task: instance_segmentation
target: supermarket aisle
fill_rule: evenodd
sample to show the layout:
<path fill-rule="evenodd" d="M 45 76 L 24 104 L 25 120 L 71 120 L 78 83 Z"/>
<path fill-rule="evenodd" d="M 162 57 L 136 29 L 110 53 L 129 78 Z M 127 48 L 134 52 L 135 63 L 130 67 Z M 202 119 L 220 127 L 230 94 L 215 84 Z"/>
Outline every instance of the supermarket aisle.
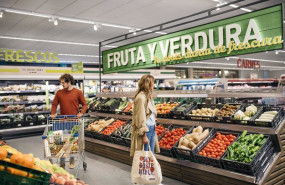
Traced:
<path fill-rule="evenodd" d="M 86 172 L 83 171 L 83 168 L 80 172 L 79 178 L 84 180 L 86 184 L 93 185 L 132 185 L 130 177 L 131 166 L 127 165 L 93 154 L 86 152 L 86 161 L 88 166 Z M 42 159 L 44 158 L 43 151 L 43 145 L 42 141 L 41 136 L 36 136 L 32 137 L 29 137 L 17 139 L 9 140 L 6 141 L 9 145 L 20 151 L 24 153 L 33 153 L 35 157 Z M 185 183 L 168 178 L 164 177 L 163 181 L 163 185 L 186 185 Z M 68 164 L 67 162 L 66 167 L 67 171 L 69 171 Z M 71 170 L 70 172 L 74 174 Z"/>

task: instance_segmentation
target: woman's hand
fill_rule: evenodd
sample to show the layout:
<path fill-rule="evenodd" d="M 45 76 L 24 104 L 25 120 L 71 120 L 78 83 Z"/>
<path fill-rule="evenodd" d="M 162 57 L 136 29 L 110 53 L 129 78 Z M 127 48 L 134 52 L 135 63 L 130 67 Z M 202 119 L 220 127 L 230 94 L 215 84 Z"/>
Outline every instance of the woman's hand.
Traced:
<path fill-rule="evenodd" d="M 144 133 L 143 138 L 143 144 L 149 144 L 149 140 L 146 134 L 147 133 Z"/>

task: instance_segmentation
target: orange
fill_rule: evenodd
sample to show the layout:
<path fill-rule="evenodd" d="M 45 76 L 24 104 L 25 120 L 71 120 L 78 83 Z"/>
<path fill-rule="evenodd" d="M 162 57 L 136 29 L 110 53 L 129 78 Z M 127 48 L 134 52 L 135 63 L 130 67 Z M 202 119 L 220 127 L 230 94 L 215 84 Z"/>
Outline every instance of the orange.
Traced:
<path fill-rule="evenodd" d="M 31 156 L 26 154 L 22 156 L 24 157 L 23 158 L 22 163 L 19 163 L 22 165 L 26 167 L 32 168 L 34 165 L 34 158 Z"/>
<path fill-rule="evenodd" d="M 2 171 L 6 168 L 5 167 L 0 165 L 0 171 Z"/>
<path fill-rule="evenodd" d="M 7 150 L 1 147 L 0 148 L 0 159 L 3 160 L 6 158 L 8 153 Z"/>
<path fill-rule="evenodd" d="M 14 169 L 14 174 L 17 175 L 25 177 L 29 174 L 28 173 L 24 171 L 16 169 Z"/>
<path fill-rule="evenodd" d="M 14 174 L 15 173 L 15 169 L 10 167 L 8 167 L 7 170 L 9 173 Z"/>
<path fill-rule="evenodd" d="M 21 164 L 23 161 L 23 154 L 19 152 L 14 154 L 10 157 L 11 162 L 17 164 Z"/>

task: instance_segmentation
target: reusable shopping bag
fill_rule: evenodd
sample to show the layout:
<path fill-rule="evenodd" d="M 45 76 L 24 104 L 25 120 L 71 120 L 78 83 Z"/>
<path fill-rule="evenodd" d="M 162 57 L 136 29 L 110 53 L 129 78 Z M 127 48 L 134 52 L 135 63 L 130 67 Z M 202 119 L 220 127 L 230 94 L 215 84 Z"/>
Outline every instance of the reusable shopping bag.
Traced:
<path fill-rule="evenodd" d="M 131 174 L 132 182 L 135 184 L 160 184 L 162 180 L 162 174 L 160 165 L 154 155 L 150 149 L 150 147 L 148 144 L 149 150 L 150 151 L 144 151 L 144 147 L 142 151 L 136 151 L 134 155 L 132 166 Z"/>

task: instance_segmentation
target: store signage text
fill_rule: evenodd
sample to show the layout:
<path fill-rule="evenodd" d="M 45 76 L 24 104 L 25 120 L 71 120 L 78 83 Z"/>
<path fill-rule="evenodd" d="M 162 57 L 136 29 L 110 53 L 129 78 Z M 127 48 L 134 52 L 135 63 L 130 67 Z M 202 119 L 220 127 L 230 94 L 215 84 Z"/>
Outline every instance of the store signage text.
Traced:
<path fill-rule="evenodd" d="M 14 51 L 10 49 L 0 49 L 0 58 L 4 57 L 4 60 L 8 62 L 8 61 L 17 62 L 30 62 L 43 63 L 41 62 L 50 63 L 59 63 L 58 53 L 54 53 L 35 51 L 37 52 L 18 50 Z"/>
<path fill-rule="evenodd" d="M 237 67 L 240 68 L 247 68 L 256 69 L 260 69 L 261 65 L 260 67 L 260 61 L 255 60 L 251 60 L 243 59 L 239 58 L 237 61 Z"/>
<path fill-rule="evenodd" d="M 201 26 L 148 40 L 132 44 L 109 50 L 103 52 L 103 72 L 107 73 L 152 67 L 204 60 L 251 53 L 283 48 L 283 36 L 282 32 L 283 26 L 282 21 L 273 22 L 272 19 L 282 20 L 282 10 L 281 6 L 276 6 L 274 7 L 254 12 Z"/>

